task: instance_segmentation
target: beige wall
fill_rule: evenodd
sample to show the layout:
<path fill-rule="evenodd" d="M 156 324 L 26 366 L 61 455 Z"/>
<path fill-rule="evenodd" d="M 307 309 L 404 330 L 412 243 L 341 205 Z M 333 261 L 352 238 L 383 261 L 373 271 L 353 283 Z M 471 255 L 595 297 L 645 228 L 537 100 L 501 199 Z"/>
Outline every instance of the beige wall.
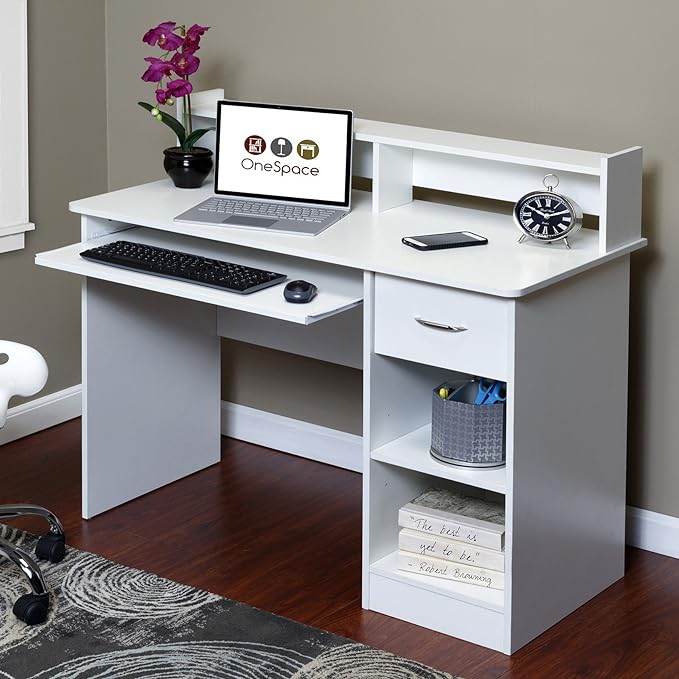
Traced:
<path fill-rule="evenodd" d="M 26 235 L 26 249 L 0 255 L 0 337 L 33 345 L 45 355 L 50 368 L 49 381 L 44 393 L 50 393 L 80 383 L 80 313 L 79 282 L 76 278 L 34 266 L 34 253 L 68 244 L 79 239 L 79 219 L 66 210 L 69 199 L 104 191 L 107 185 L 106 170 L 104 6 L 87 0 L 61 0 L 57 3 L 44 0 L 29 0 L 29 74 L 30 216 L 37 229 Z"/>
<path fill-rule="evenodd" d="M 679 427 L 673 386 L 679 382 L 679 365 L 672 352 L 679 343 L 679 316 L 675 294 L 679 286 L 679 239 L 672 193 L 679 182 L 679 147 L 675 131 L 679 102 L 675 80 L 675 27 L 679 18 L 675 4 L 664 0 L 653 3 L 575 0 L 563 8 L 536 0 L 457 2 L 446 0 L 378 0 L 335 2 L 312 0 L 206 0 L 190 4 L 176 0 L 107 0 L 108 168 L 111 189 L 161 176 L 160 149 L 173 140 L 163 126 L 153 123 L 134 103 L 151 89 L 139 80 L 145 55 L 150 53 L 138 40 L 147 27 L 167 19 L 212 25 L 200 54 L 203 61 L 198 87 L 225 87 L 228 97 L 293 103 L 347 106 L 363 117 L 602 151 L 616 150 L 637 144 L 645 146 L 644 233 L 652 240 L 650 249 L 633 257 L 629 489 L 629 504 L 679 516 L 679 493 L 674 492 L 679 474 Z M 317 420 L 322 415 L 311 407 L 293 403 L 287 385 L 298 380 L 295 357 L 229 344 L 226 355 L 227 397 L 257 405 L 262 399 L 247 376 L 253 365 L 271 378 L 264 406 L 288 414 L 307 413 Z M 338 419 L 328 422 L 330 409 L 323 413 L 324 423 L 356 431 L 360 393 L 355 371 L 332 369 L 341 386 L 342 401 L 332 408 Z M 314 367 L 319 384 L 327 378 L 324 365 Z M 589 384 L 606 397 L 605 382 Z M 84 179 L 75 192 L 85 193 L 89 184 Z M 302 397 L 309 390 L 290 387 Z"/>

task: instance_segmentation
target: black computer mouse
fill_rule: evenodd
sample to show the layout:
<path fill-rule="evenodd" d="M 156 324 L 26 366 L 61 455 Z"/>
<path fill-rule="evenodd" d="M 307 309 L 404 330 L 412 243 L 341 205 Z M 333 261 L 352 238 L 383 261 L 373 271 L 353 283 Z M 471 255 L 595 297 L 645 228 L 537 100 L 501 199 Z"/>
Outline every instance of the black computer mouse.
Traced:
<path fill-rule="evenodd" d="M 286 301 L 293 303 L 306 303 L 312 300 L 315 296 L 317 292 L 317 287 L 313 284 L 303 280 L 295 280 L 287 283 L 284 290 L 284 297 Z"/>

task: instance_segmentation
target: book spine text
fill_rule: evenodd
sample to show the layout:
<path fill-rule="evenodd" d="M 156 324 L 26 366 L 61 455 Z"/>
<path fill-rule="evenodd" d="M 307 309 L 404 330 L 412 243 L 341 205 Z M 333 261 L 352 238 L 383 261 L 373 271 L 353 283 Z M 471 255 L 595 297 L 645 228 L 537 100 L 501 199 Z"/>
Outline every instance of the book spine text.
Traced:
<path fill-rule="evenodd" d="M 504 533 L 486 531 L 478 528 L 467 526 L 457 522 L 448 521 L 438 518 L 430 517 L 425 514 L 401 508 L 399 512 L 399 526 L 424 533 L 431 537 L 455 540 L 466 543 L 499 551 L 503 550 Z"/>
<path fill-rule="evenodd" d="M 434 537 L 407 529 L 402 529 L 399 534 L 399 549 L 414 553 L 424 557 L 433 557 L 470 566 L 504 572 L 504 553 L 465 543 Z"/>
<path fill-rule="evenodd" d="M 504 590 L 504 574 L 496 571 L 487 570 L 450 562 L 430 557 L 424 557 L 407 552 L 399 551 L 398 559 L 399 569 L 423 575 L 461 582 L 492 589 Z"/>

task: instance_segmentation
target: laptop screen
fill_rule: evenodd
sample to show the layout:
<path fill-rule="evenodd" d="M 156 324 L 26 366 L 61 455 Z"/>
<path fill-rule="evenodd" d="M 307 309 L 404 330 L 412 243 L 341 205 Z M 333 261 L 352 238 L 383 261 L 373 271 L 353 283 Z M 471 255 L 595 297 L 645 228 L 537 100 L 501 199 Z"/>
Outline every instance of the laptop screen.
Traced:
<path fill-rule="evenodd" d="M 218 103 L 217 148 L 215 175 L 215 193 L 248 197 L 285 200 L 323 204 L 331 206 L 348 207 L 350 199 L 351 162 L 353 130 L 353 115 L 351 111 L 225 101 Z"/>

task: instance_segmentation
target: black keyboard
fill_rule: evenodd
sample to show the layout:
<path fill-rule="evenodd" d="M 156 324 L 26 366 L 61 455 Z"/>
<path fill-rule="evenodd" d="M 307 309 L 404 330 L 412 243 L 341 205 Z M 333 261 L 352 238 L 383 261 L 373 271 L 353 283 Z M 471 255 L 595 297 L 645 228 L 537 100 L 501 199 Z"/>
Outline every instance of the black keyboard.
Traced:
<path fill-rule="evenodd" d="M 150 274 L 199 284 L 241 294 L 249 294 L 282 282 L 286 279 L 286 275 L 183 252 L 161 248 L 144 244 L 120 240 L 79 253 L 81 257 L 105 264 Z"/>

